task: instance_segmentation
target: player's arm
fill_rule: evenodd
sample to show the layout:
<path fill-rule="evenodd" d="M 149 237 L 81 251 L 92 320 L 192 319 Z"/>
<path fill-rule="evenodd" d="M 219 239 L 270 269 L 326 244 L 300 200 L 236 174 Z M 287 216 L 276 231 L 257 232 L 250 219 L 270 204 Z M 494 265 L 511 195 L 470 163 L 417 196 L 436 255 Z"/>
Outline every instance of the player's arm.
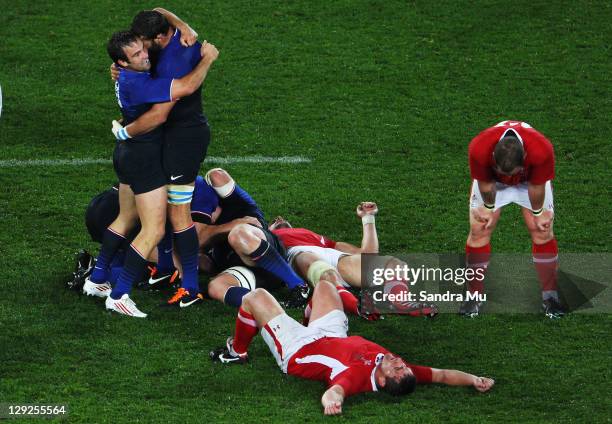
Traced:
<path fill-rule="evenodd" d="M 324 415 L 337 415 L 342 413 L 342 405 L 344 400 L 345 394 L 344 390 L 342 386 L 338 384 L 336 384 L 327 389 L 322 396 L 321 401 L 324 411 Z"/>
<path fill-rule="evenodd" d="M 356 212 L 358 217 L 361 218 L 363 227 L 363 233 L 361 247 L 358 247 L 349 243 L 343 242 L 337 242 L 335 248 L 335 249 L 349 254 L 372 253 L 378 253 L 379 249 L 379 245 L 375 223 L 375 216 L 378 211 L 377 205 L 373 202 L 361 202 L 357 207 Z"/>
<path fill-rule="evenodd" d="M 192 45 L 196 42 L 198 37 L 198 33 L 194 30 L 186 23 L 173 13 L 161 7 L 157 7 L 152 9 L 162 14 L 171 25 L 176 28 L 181 32 L 181 44 L 186 47 L 188 47 Z"/>
<path fill-rule="evenodd" d="M 471 374 L 456 370 L 440 369 L 432 369 L 432 382 L 442 384 L 453 386 L 472 386 L 480 392 L 485 392 L 491 389 L 496 382 L 492 379 L 484 377 L 479 377 Z"/>
<path fill-rule="evenodd" d="M 196 91 L 203 82 L 212 64 L 218 56 L 218 51 L 215 46 L 205 41 L 200 50 L 202 58 L 196 67 L 190 73 L 183 77 L 172 81 L 170 93 L 172 99 L 176 99 L 187 96 Z M 147 133 L 165 122 L 172 108 L 176 104 L 176 100 L 171 102 L 161 103 L 155 104 L 152 108 L 126 127 L 121 128 L 120 124 L 113 122 L 113 132 L 117 138 L 123 140 Z"/>
<path fill-rule="evenodd" d="M 496 182 L 493 180 L 477 180 L 479 190 L 484 204 L 472 210 L 472 213 L 475 220 L 484 224 L 487 230 L 493 221 L 493 213 L 495 210 L 496 188 Z"/>
<path fill-rule="evenodd" d="M 541 211 L 542 207 L 543 209 L 545 194 L 545 184 L 540 184 L 536 185 L 528 182 L 528 194 L 531 205 L 534 212 Z"/>
<path fill-rule="evenodd" d="M 478 187 L 485 205 L 492 205 L 494 208 L 496 196 L 496 184 L 494 180 L 488 181 L 478 180 Z"/>

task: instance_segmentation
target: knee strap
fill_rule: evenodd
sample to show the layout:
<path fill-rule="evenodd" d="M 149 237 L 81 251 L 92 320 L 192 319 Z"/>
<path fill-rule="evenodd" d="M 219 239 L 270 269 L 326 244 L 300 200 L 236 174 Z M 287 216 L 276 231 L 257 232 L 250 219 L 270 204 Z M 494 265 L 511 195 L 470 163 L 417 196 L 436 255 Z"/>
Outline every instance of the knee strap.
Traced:
<path fill-rule="evenodd" d="M 168 185 L 168 204 L 174 205 L 187 204 L 191 202 L 193 195 L 194 190 L 194 186 L 186 185 Z"/>
<path fill-rule="evenodd" d="M 312 283 L 313 286 L 316 286 L 324 273 L 331 270 L 335 271 L 335 268 L 326 262 L 321 260 L 316 260 L 318 261 L 313 262 L 308 269 L 307 273 L 307 277 L 308 281 Z"/>

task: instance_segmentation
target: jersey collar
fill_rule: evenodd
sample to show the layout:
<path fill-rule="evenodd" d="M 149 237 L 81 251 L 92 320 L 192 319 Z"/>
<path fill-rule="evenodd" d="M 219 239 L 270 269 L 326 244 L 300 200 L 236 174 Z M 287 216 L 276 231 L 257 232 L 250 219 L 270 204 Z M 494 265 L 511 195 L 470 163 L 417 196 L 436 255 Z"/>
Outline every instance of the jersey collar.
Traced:
<path fill-rule="evenodd" d="M 382 361 L 384 357 L 384 353 L 378 353 L 375 359 L 375 365 L 372 370 L 370 378 L 372 387 L 372 391 L 377 392 L 378 390 L 376 383 L 375 377 L 375 373 L 378 366 Z"/>

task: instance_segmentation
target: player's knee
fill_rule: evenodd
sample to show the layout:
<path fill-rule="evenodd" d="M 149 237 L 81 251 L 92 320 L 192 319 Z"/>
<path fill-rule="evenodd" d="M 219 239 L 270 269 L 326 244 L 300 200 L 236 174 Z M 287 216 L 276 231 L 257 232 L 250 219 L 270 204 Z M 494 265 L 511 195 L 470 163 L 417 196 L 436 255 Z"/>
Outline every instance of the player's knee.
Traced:
<path fill-rule="evenodd" d="M 213 168 L 207 172 L 205 176 L 205 180 L 209 183 L 210 186 L 214 187 L 218 187 L 222 186 L 233 180 L 231 177 L 225 170 L 221 168 Z"/>
<path fill-rule="evenodd" d="M 307 280 L 315 287 L 323 277 L 327 280 L 332 280 L 337 278 L 337 271 L 330 265 L 326 262 L 322 260 L 317 260 L 310 265 L 307 271 Z"/>
<path fill-rule="evenodd" d="M 489 242 L 492 234 L 493 228 L 488 229 L 484 228 L 481 223 L 477 225 L 471 225 L 470 231 L 468 236 L 472 243 L 473 244 L 478 244 L 485 243 Z"/>
<path fill-rule="evenodd" d="M 313 296 L 321 297 L 322 296 L 328 296 L 331 292 L 335 293 L 337 292 L 335 286 L 332 282 L 323 279 L 318 281 L 318 283 L 315 288 Z"/>
<path fill-rule="evenodd" d="M 208 295 L 212 298 L 216 300 L 223 300 L 226 292 L 229 286 L 219 279 L 213 279 L 208 285 Z"/>
<path fill-rule="evenodd" d="M 205 178 L 207 182 L 217 193 L 222 199 L 228 196 L 234 191 L 235 183 L 231 176 L 224 170 L 221 168 L 213 168 L 206 173 Z"/>
<path fill-rule="evenodd" d="M 254 234 L 252 229 L 250 225 L 244 224 L 239 224 L 232 229 L 228 235 L 228 242 L 233 248 L 239 252 L 244 253 L 248 253 L 252 251 L 256 248 L 259 243 L 259 238 Z"/>
<path fill-rule="evenodd" d="M 265 301 L 268 295 L 269 296 L 268 292 L 264 289 L 260 288 L 256 288 L 256 289 L 246 294 L 242 299 L 242 304 L 245 305 L 245 304 L 252 310 L 257 307 L 257 305 Z"/>
<path fill-rule="evenodd" d="M 551 228 L 546 231 L 541 231 L 536 228 L 533 229 L 529 228 L 530 235 L 533 243 L 536 244 L 544 244 L 548 242 L 554 238 L 554 234 Z"/>

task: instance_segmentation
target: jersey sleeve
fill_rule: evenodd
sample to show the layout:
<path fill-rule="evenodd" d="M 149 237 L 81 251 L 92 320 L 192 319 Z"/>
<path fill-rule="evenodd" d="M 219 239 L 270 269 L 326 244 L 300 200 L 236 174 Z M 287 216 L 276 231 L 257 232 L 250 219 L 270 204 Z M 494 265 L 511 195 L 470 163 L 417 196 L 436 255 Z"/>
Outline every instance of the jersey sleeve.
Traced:
<path fill-rule="evenodd" d="M 468 153 L 470 173 L 472 178 L 481 181 L 490 181 L 494 179 L 494 176 L 487 157 L 486 152 L 483 153 L 482 149 L 485 139 L 484 140 L 485 134 L 480 134 L 471 141 L 468 149 Z"/>
<path fill-rule="evenodd" d="M 362 370 L 355 369 L 351 368 L 341 373 L 332 380 L 330 382 L 328 387 L 338 384 L 344 389 L 345 397 L 351 396 L 366 391 L 372 391 L 370 379 L 370 372 L 365 372 Z"/>
<path fill-rule="evenodd" d="M 322 236 L 322 238 L 324 242 L 324 247 L 329 248 L 335 248 L 337 243 L 337 242 L 324 236 Z"/>
<path fill-rule="evenodd" d="M 195 44 L 189 47 L 188 46 L 190 61 L 190 63 L 193 69 L 196 67 L 200 61 L 202 57 L 200 51 L 201 47 L 201 43 L 200 42 L 196 42 Z"/>
<path fill-rule="evenodd" d="M 171 88 L 173 79 L 169 78 L 144 78 L 132 81 L 130 88 L 130 95 L 133 104 L 162 103 L 171 101 Z"/>
<path fill-rule="evenodd" d="M 427 384 L 432 382 L 433 373 L 430 367 L 407 364 L 412 371 L 416 378 L 418 384 Z"/>
<path fill-rule="evenodd" d="M 529 178 L 529 183 L 537 185 L 543 184 L 550 180 L 553 180 L 555 175 L 554 156 L 554 151 L 551 143 L 543 136 L 538 134 L 539 142 L 537 151 L 533 153 L 534 159 L 533 157 L 532 169 Z"/>

